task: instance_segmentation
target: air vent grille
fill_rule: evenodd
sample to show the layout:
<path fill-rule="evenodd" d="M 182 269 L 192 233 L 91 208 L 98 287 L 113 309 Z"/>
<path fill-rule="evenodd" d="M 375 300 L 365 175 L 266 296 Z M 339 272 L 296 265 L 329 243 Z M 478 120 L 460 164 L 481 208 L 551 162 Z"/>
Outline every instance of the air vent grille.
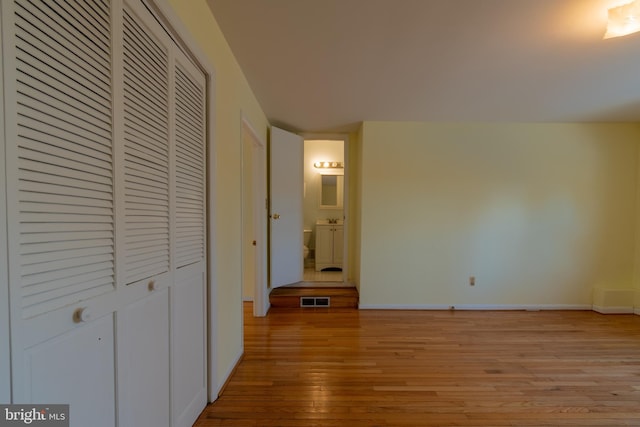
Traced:
<path fill-rule="evenodd" d="M 330 297 L 300 297 L 300 307 L 306 308 L 307 307 L 330 307 Z"/>

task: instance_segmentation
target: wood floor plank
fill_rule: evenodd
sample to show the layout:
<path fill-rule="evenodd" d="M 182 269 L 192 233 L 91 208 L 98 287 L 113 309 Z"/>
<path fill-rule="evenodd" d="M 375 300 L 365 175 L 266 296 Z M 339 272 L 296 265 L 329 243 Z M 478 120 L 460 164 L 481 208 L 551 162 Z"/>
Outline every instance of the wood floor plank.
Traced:
<path fill-rule="evenodd" d="M 195 427 L 232 426 L 346 426 L 350 427 L 453 426 L 640 426 L 640 315 L 603 315 L 587 311 L 498 311 L 494 312 L 460 311 L 388 311 L 341 309 L 272 309 L 266 318 L 253 318 L 251 304 L 245 304 L 245 354 L 220 398 L 206 408 Z"/>

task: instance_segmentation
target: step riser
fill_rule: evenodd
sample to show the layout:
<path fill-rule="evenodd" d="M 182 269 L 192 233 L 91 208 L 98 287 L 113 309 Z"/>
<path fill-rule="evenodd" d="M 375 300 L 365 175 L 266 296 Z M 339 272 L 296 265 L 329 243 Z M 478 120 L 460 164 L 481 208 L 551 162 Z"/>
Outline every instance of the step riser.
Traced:
<path fill-rule="evenodd" d="M 279 288 L 272 291 L 270 295 L 270 302 L 272 307 L 281 308 L 358 308 L 358 294 L 355 288 L 332 289 L 320 288 L 292 288 Z"/>
<path fill-rule="evenodd" d="M 317 305 L 315 306 L 305 306 L 301 305 L 301 299 L 304 298 L 306 299 L 310 297 L 275 296 L 270 297 L 271 306 L 279 308 L 316 308 L 327 307 L 326 305 L 322 306 Z M 331 296 L 329 308 L 358 308 L 358 299 L 351 297 L 337 297 Z M 316 298 L 323 298 L 321 295 Z"/>

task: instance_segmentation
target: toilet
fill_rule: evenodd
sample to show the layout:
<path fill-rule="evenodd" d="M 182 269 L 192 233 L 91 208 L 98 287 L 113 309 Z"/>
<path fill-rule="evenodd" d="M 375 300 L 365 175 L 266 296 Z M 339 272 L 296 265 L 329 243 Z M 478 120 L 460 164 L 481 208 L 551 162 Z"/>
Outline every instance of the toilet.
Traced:
<path fill-rule="evenodd" d="M 308 257 L 310 251 L 309 250 L 309 244 L 311 236 L 312 230 L 310 229 L 304 229 L 303 231 L 304 235 L 303 246 L 303 258 L 306 260 Z"/>

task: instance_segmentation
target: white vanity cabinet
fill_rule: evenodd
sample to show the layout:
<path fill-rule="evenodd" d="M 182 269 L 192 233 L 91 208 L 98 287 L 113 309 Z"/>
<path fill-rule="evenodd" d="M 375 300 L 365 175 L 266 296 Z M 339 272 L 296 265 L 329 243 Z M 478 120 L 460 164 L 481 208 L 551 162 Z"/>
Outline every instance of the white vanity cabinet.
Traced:
<path fill-rule="evenodd" d="M 342 268 L 343 258 L 344 224 L 330 224 L 326 222 L 317 222 L 316 228 L 315 263 L 315 270 L 320 271 L 327 268 Z"/>

